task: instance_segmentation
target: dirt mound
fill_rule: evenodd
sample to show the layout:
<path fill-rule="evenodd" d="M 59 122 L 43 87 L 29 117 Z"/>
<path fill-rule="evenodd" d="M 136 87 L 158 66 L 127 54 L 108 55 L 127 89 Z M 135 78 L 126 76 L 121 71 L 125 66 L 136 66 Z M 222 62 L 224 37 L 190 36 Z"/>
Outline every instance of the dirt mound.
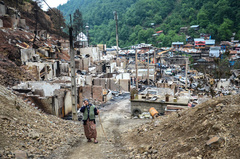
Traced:
<path fill-rule="evenodd" d="M 15 95 L 4 87 L 0 85 L 0 128 L 1 132 L 0 139 L 0 158 L 14 157 L 14 153 L 16 150 L 20 150 L 28 154 L 29 158 L 46 158 L 44 157 L 54 158 L 54 154 L 63 153 L 78 141 L 83 136 L 82 131 L 83 129 L 80 122 L 76 122 L 63 120 L 55 116 L 46 114 L 32 105 L 28 104 L 20 98 Z"/>
<path fill-rule="evenodd" d="M 152 158 L 227 158 L 235 159 L 240 158 L 240 116 L 240 95 L 235 96 L 227 96 L 210 100 L 191 109 L 172 114 L 166 117 L 162 117 L 154 120 L 150 123 L 142 126 L 128 133 L 123 137 L 125 144 L 129 146 L 128 150 L 130 153 L 130 158 L 141 158 L 145 157 Z"/>

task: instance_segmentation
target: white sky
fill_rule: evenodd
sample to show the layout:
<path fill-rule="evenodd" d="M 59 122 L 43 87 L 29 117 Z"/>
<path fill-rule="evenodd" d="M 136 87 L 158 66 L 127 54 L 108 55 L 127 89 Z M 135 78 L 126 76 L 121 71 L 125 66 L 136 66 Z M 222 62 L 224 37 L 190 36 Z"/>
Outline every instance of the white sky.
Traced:
<path fill-rule="evenodd" d="M 53 8 L 55 7 L 55 9 L 58 5 L 67 3 L 68 0 L 45 0 L 50 7 Z M 48 7 L 44 1 L 42 1 L 42 9 L 45 11 L 49 10 L 48 9 Z"/>

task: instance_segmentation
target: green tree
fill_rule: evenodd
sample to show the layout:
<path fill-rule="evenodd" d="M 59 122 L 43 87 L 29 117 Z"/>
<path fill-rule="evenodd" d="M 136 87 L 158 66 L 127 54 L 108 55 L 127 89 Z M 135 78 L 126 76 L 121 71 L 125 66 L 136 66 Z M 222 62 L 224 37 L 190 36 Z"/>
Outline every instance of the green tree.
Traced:
<path fill-rule="evenodd" d="M 209 23 L 208 17 L 208 13 L 207 12 L 205 9 L 203 9 L 199 11 L 197 17 L 198 23 L 200 26 L 205 28 Z"/>
<path fill-rule="evenodd" d="M 219 37 L 222 41 L 226 40 L 230 40 L 231 36 L 232 36 L 232 32 L 231 30 L 233 25 L 233 21 L 232 21 L 229 19 L 224 19 L 224 21 L 220 26 L 218 30 L 218 33 Z"/>
<path fill-rule="evenodd" d="M 83 28 L 84 30 L 83 25 L 83 21 L 82 14 L 78 8 L 74 13 L 73 16 L 73 30 L 74 34 L 73 34 L 75 38 L 80 32 L 83 32 Z"/>

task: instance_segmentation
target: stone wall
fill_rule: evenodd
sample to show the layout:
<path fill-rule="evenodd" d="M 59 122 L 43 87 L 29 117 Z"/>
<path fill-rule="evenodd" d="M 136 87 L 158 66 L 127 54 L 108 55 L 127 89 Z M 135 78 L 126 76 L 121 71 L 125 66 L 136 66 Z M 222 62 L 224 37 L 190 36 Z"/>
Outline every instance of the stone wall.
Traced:
<path fill-rule="evenodd" d="M 120 87 L 121 89 L 119 90 L 124 91 L 130 92 L 130 80 L 126 79 L 120 79 Z"/>
<path fill-rule="evenodd" d="M 99 59 L 99 48 L 97 47 L 84 47 L 86 48 L 81 48 L 80 51 L 82 56 L 85 57 L 86 54 L 87 56 L 87 54 L 91 56 L 93 60 L 94 61 L 98 61 Z M 102 57 L 101 53 L 100 56 Z"/>
<path fill-rule="evenodd" d="M 21 54 L 21 58 L 22 64 L 27 63 L 25 62 L 33 61 L 33 57 L 35 54 L 35 50 L 31 48 L 27 49 L 22 49 L 20 50 Z"/>
<path fill-rule="evenodd" d="M 134 100 L 136 101 L 131 101 L 131 110 L 132 114 L 135 110 L 140 110 L 141 113 L 146 112 L 148 112 L 151 107 L 153 107 L 160 113 L 164 113 L 165 111 L 165 107 L 167 107 L 163 104 L 165 103 L 155 102 L 148 101 L 142 100 Z"/>
<path fill-rule="evenodd" d="M 27 97 L 30 98 L 33 103 L 35 103 L 35 106 L 47 113 L 50 114 L 54 114 L 54 112 L 52 102 L 52 97 L 46 97 L 32 96 Z"/>
<path fill-rule="evenodd" d="M 4 16 L 6 13 L 6 6 L 0 3 L 0 16 Z"/>
<path fill-rule="evenodd" d="M 26 29 L 27 28 L 26 24 L 26 20 L 24 19 L 20 19 L 19 22 L 18 27 Z"/>

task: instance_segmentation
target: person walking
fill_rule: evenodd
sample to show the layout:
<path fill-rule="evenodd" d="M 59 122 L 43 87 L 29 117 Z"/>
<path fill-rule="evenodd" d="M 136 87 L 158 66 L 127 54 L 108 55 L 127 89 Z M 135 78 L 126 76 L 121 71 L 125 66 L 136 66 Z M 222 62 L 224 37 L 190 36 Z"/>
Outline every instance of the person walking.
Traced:
<path fill-rule="evenodd" d="M 94 143 L 97 144 L 98 142 L 96 138 L 97 138 L 96 124 L 95 119 L 95 115 L 97 115 L 99 114 L 99 110 L 92 104 L 90 103 L 88 99 L 84 99 L 83 104 L 83 105 L 80 110 L 83 114 L 83 123 L 85 135 L 89 143 L 90 142 L 92 141 L 91 138 L 94 138 Z"/>

